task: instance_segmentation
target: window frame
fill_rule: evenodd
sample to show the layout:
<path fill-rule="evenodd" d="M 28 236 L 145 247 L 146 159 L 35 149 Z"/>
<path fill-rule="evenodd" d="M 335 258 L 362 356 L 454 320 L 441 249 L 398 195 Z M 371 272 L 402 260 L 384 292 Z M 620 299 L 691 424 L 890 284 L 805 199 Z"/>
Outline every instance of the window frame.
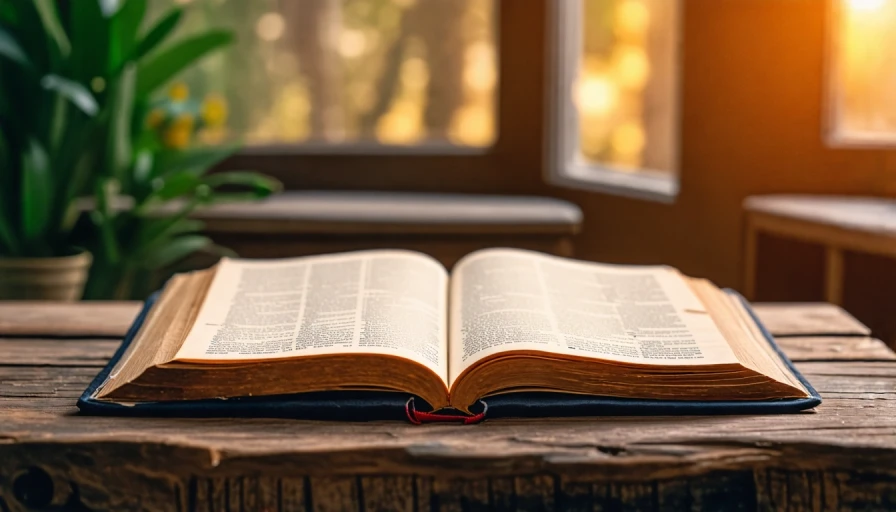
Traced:
<path fill-rule="evenodd" d="M 577 109 L 573 102 L 573 86 L 578 76 L 582 52 L 582 34 L 583 0 L 552 1 L 548 19 L 549 68 L 546 100 L 547 138 L 546 159 L 544 168 L 546 181 L 557 186 L 600 192 L 665 203 L 673 203 L 678 196 L 681 152 L 682 71 L 683 1 L 678 2 L 678 12 L 676 30 L 677 49 L 675 66 L 678 71 L 673 81 L 675 88 L 674 124 L 678 127 L 675 136 L 673 159 L 675 163 L 671 172 L 643 169 L 634 172 L 584 161 L 579 152 L 579 122 Z"/>
<path fill-rule="evenodd" d="M 542 178 L 544 113 L 544 87 L 546 39 L 543 20 L 550 0 L 495 0 L 498 77 L 496 89 L 496 138 L 491 146 L 482 148 L 457 146 L 449 143 L 432 142 L 414 146 L 399 146 L 374 143 L 271 145 L 244 148 L 218 166 L 221 170 L 253 169 L 281 179 L 287 189 L 348 190 L 386 190 L 432 192 L 530 194 L 543 193 L 546 186 Z"/>

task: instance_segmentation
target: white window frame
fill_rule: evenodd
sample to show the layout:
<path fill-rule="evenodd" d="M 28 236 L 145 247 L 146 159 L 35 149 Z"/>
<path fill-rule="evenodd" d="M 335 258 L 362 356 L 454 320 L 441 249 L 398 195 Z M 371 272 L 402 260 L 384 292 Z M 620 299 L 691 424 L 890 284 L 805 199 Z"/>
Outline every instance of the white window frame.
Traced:
<path fill-rule="evenodd" d="M 624 170 L 608 165 L 597 165 L 584 159 L 579 150 L 579 119 L 572 92 L 579 72 L 583 48 L 582 33 L 583 0 L 552 0 L 549 7 L 548 26 L 548 66 L 547 107 L 546 154 L 545 177 L 548 182 L 557 186 L 587 190 L 673 204 L 679 192 L 679 173 L 681 130 L 676 130 L 672 172 L 652 169 Z M 681 91 L 681 21 L 675 28 L 679 50 L 676 54 L 675 100 L 674 111 L 675 123 L 680 129 Z M 683 9 L 680 1 L 678 8 Z"/>

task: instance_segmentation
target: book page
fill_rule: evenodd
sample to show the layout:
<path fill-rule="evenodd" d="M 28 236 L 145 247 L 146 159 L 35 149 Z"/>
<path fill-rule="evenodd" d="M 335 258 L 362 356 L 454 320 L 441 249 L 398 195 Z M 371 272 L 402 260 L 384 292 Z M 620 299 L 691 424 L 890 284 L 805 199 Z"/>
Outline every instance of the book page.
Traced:
<path fill-rule="evenodd" d="M 531 350 L 577 357 L 588 357 L 627 363 L 655 365 L 695 365 L 737 363 L 735 355 L 703 305 L 677 271 L 668 267 L 630 267 L 583 262 L 521 250 L 493 249 L 473 253 L 455 266 L 451 288 L 449 385 L 471 365 L 485 357 L 504 351 Z"/>
<path fill-rule="evenodd" d="M 175 357 L 177 361 L 210 362 L 251 361 L 313 355 L 365 353 L 393 355 L 422 363 L 447 381 L 447 272 L 438 262 L 427 256 L 409 251 L 379 250 L 278 260 L 222 260 L 192 329 Z"/>

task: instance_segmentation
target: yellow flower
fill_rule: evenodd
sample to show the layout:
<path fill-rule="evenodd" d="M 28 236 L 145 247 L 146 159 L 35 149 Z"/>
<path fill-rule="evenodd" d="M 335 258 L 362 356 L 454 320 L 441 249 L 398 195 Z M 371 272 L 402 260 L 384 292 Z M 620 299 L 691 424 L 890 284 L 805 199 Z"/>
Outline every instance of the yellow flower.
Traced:
<path fill-rule="evenodd" d="M 146 123 L 149 128 L 154 129 L 160 127 L 165 120 L 166 114 L 164 110 L 160 108 L 155 108 L 149 112 L 146 119 Z"/>
<path fill-rule="evenodd" d="M 172 85 L 169 90 L 168 94 L 170 99 L 176 102 L 181 102 L 187 100 L 189 96 L 189 89 L 187 85 L 181 82 Z"/>
<path fill-rule="evenodd" d="M 190 145 L 192 134 L 192 130 L 177 126 L 172 125 L 162 133 L 162 142 L 167 148 L 174 149 L 183 149 Z"/>
<path fill-rule="evenodd" d="M 185 112 L 178 115 L 171 123 L 173 128 L 181 129 L 192 132 L 195 125 L 195 120 L 194 115 L 188 112 Z"/>
<path fill-rule="evenodd" d="M 223 96 L 216 94 L 209 94 L 206 98 L 202 105 L 201 114 L 203 120 L 208 127 L 218 127 L 224 125 L 228 116 L 228 106 L 226 101 Z"/>

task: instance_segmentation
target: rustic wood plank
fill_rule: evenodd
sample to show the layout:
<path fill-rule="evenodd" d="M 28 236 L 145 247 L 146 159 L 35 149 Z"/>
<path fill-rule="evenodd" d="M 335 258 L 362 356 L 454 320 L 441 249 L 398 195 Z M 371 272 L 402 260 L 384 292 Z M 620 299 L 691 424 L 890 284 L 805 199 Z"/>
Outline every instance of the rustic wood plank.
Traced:
<path fill-rule="evenodd" d="M 593 485 L 591 482 L 584 482 L 570 479 L 564 475 L 559 477 L 560 481 L 558 491 L 558 497 L 557 508 L 561 510 L 582 512 L 594 510 L 594 498 Z"/>
<path fill-rule="evenodd" d="M 514 478 L 514 490 L 516 497 L 516 509 L 523 511 L 546 511 L 554 509 L 555 483 L 554 478 L 549 475 L 534 475 L 530 476 L 523 476 Z"/>
<path fill-rule="evenodd" d="M 216 459 L 219 468 L 262 467 L 275 460 L 280 468 L 316 466 L 308 472 L 322 471 L 319 457 L 328 457 L 327 472 L 346 474 L 359 464 L 371 473 L 416 472 L 439 463 L 438 471 L 460 475 L 539 470 L 577 465 L 597 471 L 613 466 L 620 475 L 640 476 L 667 466 L 683 472 L 708 467 L 725 468 L 731 464 L 748 465 L 755 458 L 778 460 L 796 456 L 795 463 L 807 452 L 820 464 L 848 461 L 862 451 L 878 457 L 896 454 L 896 365 L 885 362 L 836 363 L 828 362 L 805 362 L 798 365 L 826 399 L 816 414 L 736 417 L 574 418 L 559 420 L 502 420 L 467 429 L 452 428 L 420 429 L 400 423 L 375 423 L 369 424 L 302 422 L 283 420 L 243 420 L 238 427 L 229 419 L 158 419 L 85 417 L 65 418 L 75 411 L 73 403 L 96 369 L 12 367 L 0 367 L 0 397 L 31 398 L 32 407 L 10 409 L 2 399 L 0 405 L 7 419 L 0 426 L 0 439 L 10 439 L 24 445 L 36 443 L 71 443 L 104 452 L 107 441 L 139 438 L 142 442 L 176 446 L 186 453 L 206 454 L 194 466 L 198 472 Z M 33 397 L 69 398 L 69 406 L 49 406 Z M 452 453 L 475 454 L 477 458 L 456 460 Z M 614 466 L 625 460 L 625 470 Z M 315 439 L 311 447 L 302 439 Z M 425 432 L 424 445 L 418 441 Z M 492 488 L 493 497 L 501 494 Z M 291 433 L 302 431 L 298 438 Z"/>
<path fill-rule="evenodd" d="M 0 338 L 0 365 L 66 366 L 91 367 L 104 367 L 121 343 L 119 339 L 60 339 L 24 338 Z"/>
<path fill-rule="evenodd" d="M 414 478 L 410 476 L 374 476 L 372 477 L 361 477 L 360 482 L 363 498 L 363 510 L 376 510 L 409 511 L 415 510 L 415 501 Z"/>
<path fill-rule="evenodd" d="M 474 510 L 478 509 L 661 510 L 773 509 L 812 510 L 888 509 L 896 505 L 896 371 L 893 354 L 854 329 L 845 336 L 785 337 L 779 342 L 824 397 L 825 403 L 813 413 L 772 416 L 652 417 L 617 417 L 490 421 L 474 427 L 438 426 L 422 428 L 398 422 L 334 423 L 268 419 L 162 419 L 75 416 L 74 402 L 118 342 L 98 339 L 0 339 L 0 510 L 27 510 L 11 489 L 19 477 L 35 466 L 53 481 L 51 504 L 59 508 L 74 503 L 91 509 L 200 510 Z M 821 317 L 846 326 L 835 309 L 812 307 L 799 324 L 802 333 Z"/>
<path fill-rule="evenodd" d="M 435 508 L 432 502 L 432 498 L 434 478 L 430 476 L 424 476 L 416 475 L 414 479 L 415 510 L 422 511 L 432 510 Z"/>
<path fill-rule="evenodd" d="M 516 502 L 515 483 L 513 478 L 491 478 L 489 481 L 489 498 L 490 506 L 493 510 L 502 511 L 512 511 L 516 510 Z"/>
<path fill-rule="evenodd" d="M 430 510 L 437 510 L 441 512 L 458 511 L 489 510 L 489 491 L 487 479 L 473 479 L 451 478 L 445 479 L 437 478 L 432 481 L 432 492 L 430 500 Z"/>
<path fill-rule="evenodd" d="M 33 336 L 74 337 L 105 337 L 122 338 L 141 308 L 141 302 L 86 302 L 65 303 L 61 302 L 0 302 L 0 336 L 12 337 Z"/>
<path fill-rule="evenodd" d="M 596 483 L 594 491 L 596 510 L 612 511 L 617 510 L 648 510 L 653 508 L 655 501 L 654 485 L 650 483 L 617 483 Z"/>
<path fill-rule="evenodd" d="M 308 478 L 284 478 L 279 481 L 280 499 L 280 511 L 292 511 L 299 512 L 309 510 L 308 503 L 309 496 L 307 489 L 311 486 Z"/>
<path fill-rule="evenodd" d="M 862 336 L 866 337 L 871 334 L 869 329 L 841 308 L 832 304 L 822 303 L 758 303 L 753 305 L 753 309 L 767 329 L 776 337 L 791 336 L 812 336 L 819 335 L 834 336 Z"/>
<path fill-rule="evenodd" d="M 896 353 L 880 340 L 867 337 L 808 336 L 810 337 L 783 337 L 776 340 L 778 344 L 792 361 L 832 361 L 836 360 L 843 361 L 859 360 L 876 361 L 889 361 L 896 360 Z"/>
<path fill-rule="evenodd" d="M 361 503 L 359 493 L 358 478 L 354 477 L 311 477 L 310 486 L 312 508 L 314 512 L 323 512 L 353 510 L 360 510 Z"/>
<path fill-rule="evenodd" d="M 751 511 L 756 509 L 756 499 L 757 491 L 755 487 L 752 471 L 717 471 L 709 474 L 698 476 L 688 480 L 689 501 L 691 510 L 704 511 L 720 510 Z"/>

